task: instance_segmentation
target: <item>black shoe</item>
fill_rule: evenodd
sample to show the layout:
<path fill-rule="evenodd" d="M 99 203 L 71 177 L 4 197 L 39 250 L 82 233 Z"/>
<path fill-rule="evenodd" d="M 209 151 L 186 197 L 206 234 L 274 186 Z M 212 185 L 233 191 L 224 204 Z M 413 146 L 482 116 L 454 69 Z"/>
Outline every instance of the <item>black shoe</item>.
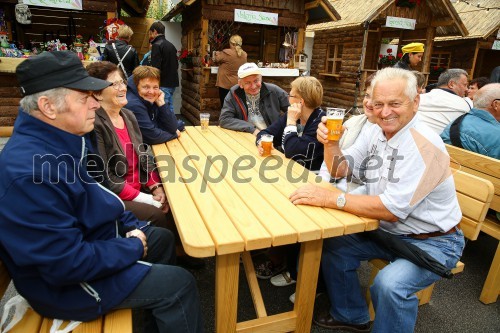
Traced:
<path fill-rule="evenodd" d="M 370 332 L 371 328 L 370 322 L 363 324 L 351 324 L 337 321 L 328 313 L 324 313 L 314 317 L 313 320 L 316 325 L 326 328 L 331 329 L 343 330 L 355 332 Z"/>
<path fill-rule="evenodd" d="M 200 269 L 205 267 L 205 263 L 204 259 L 200 258 L 192 257 L 188 255 L 183 255 L 178 257 L 177 258 L 177 265 L 188 269 Z"/>

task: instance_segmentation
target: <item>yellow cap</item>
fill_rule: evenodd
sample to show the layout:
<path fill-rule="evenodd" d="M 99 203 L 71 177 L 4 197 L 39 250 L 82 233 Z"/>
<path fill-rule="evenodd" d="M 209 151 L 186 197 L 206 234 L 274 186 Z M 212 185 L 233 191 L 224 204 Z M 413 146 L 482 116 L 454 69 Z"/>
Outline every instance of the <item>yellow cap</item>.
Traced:
<path fill-rule="evenodd" d="M 401 48 L 404 54 L 409 53 L 423 53 L 424 51 L 424 44 L 422 43 L 412 43 L 408 44 Z"/>

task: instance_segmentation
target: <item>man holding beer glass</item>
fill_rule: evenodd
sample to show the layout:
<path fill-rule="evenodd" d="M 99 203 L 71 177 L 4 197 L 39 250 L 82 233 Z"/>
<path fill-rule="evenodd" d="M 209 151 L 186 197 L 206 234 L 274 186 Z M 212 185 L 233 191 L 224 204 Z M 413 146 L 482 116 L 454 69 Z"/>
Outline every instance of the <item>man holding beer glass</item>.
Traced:
<path fill-rule="evenodd" d="M 457 226 L 461 218 L 461 214 L 449 165 L 449 157 L 443 142 L 435 132 L 420 121 L 417 113 L 420 97 L 416 89 L 417 84 L 415 75 L 411 71 L 395 68 L 385 68 L 377 73 L 372 83 L 372 95 L 373 115 L 377 124 L 361 132 L 358 139 L 349 149 L 341 150 L 337 141 L 328 140 L 329 131 L 323 123 L 318 126 L 317 139 L 325 145 L 325 162 L 333 177 L 344 177 L 351 173 L 366 181 L 367 195 L 346 194 L 333 187 L 328 189 L 312 185 L 303 186 L 290 195 L 290 200 L 295 204 L 303 204 L 340 209 L 360 216 L 380 219 L 380 232 L 389 233 L 403 243 L 413 244 L 426 252 L 449 269 L 455 266 L 461 255 L 464 244 L 463 232 Z M 325 239 L 322 260 L 323 274 L 331 304 L 329 311 L 316 316 L 313 322 L 322 327 L 360 332 L 395 332 L 414 332 L 419 301 L 414 293 L 439 280 L 440 276 L 397 255 L 362 233 Z M 372 327 L 366 302 L 360 286 L 356 270 L 362 260 L 381 258 L 392 262 L 379 272 L 370 290 L 376 314 L 375 320 Z"/>

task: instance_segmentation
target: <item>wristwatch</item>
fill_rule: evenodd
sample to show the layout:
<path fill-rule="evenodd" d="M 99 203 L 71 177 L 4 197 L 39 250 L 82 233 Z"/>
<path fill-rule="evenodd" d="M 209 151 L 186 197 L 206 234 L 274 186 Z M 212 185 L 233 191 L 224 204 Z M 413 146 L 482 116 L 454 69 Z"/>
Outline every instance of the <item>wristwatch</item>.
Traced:
<path fill-rule="evenodd" d="M 343 191 L 338 197 L 336 201 L 337 206 L 339 209 L 343 209 L 346 203 L 346 199 L 345 194 Z"/>

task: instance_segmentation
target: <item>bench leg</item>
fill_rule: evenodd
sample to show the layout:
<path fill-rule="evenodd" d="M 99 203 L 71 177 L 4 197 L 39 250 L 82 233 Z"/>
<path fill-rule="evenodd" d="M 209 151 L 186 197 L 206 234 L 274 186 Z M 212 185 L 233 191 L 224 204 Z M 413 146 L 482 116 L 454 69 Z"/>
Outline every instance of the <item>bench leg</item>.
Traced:
<path fill-rule="evenodd" d="M 494 257 L 487 277 L 480 296 L 480 301 L 484 303 L 484 304 L 488 304 L 496 302 L 500 291 L 500 241 Z"/>
<path fill-rule="evenodd" d="M 426 288 L 417 292 L 416 295 L 419 300 L 419 305 L 429 304 L 435 284 L 434 282 L 433 284 Z"/>

